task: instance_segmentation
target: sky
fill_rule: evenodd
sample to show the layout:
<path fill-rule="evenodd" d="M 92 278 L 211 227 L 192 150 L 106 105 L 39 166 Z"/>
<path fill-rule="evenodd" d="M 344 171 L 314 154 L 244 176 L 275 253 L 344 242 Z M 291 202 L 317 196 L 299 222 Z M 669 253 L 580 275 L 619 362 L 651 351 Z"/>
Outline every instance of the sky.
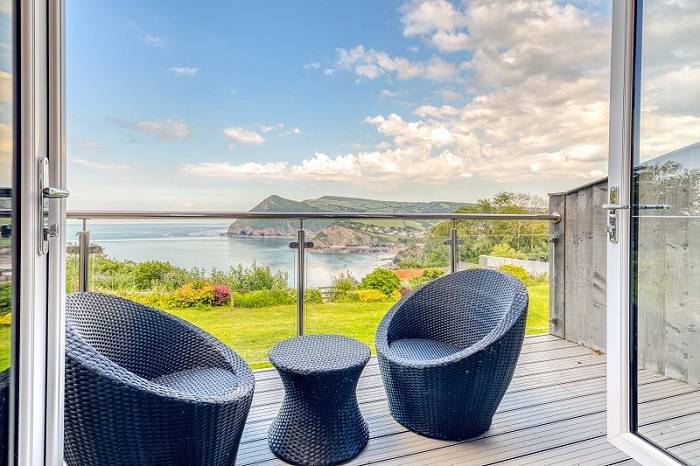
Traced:
<path fill-rule="evenodd" d="M 72 193 L 67 206 L 72 209 L 247 210 L 272 193 L 298 200 L 326 195 L 354 196 L 409 201 L 472 201 L 502 191 L 542 194 L 567 189 L 605 176 L 607 162 L 611 0 L 270 0 L 266 1 L 208 0 L 206 9 L 191 1 L 67 0 L 66 71 L 68 183 Z M 700 5 L 696 0 L 645 0 L 643 18 L 639 152 L 642 161 L 700 141 L 700 111 L 697 87 L 700 77 L 700 45 L 697 40 Z M 12 138 L 11 0 L 0 0 L 0 185 L 9 185 Z"/>
<path fill-rule="evenodd" d="M 149 209 L 246 210 L 272 193 L 299 200 L 327 194 L 411 201 L 472 201 L 504 190 L 539 194 L 571 188 L 606 175 L 611 9 L 609 1 L 502 0 L 314 1 L 301 0 L 253 1 L 212 0 L 205 9 L 192 1 L 67 0 L 67 129 L 69 204 L 70 209 Z"/>

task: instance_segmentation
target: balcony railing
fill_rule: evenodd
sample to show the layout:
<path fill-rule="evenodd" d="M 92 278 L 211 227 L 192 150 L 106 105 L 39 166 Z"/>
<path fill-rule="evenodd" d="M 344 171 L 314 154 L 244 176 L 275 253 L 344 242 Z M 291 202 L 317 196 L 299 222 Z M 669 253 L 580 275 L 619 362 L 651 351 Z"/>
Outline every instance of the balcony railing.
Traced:
<path fill-rule="evenodd" d="M 308 241 L 304 227 L 304 220 L 330 219 L 335 220 L 393 220 L 446 221 L 452 222 L 446 242 L 449 252 L 449 273 L 458 271 L 460 239 L 458 235 L 457 221 L 503 221 L 507 220 L 560 222 L 561 218 L 560 213 L 504 214 L 478 213 L 396 213 L 374 212 L 239 212 L 215 211 L 211 212 L 195 211 L 172 212 L 162 211 L 70 211 L 67 215 L 68 219 L 82 221 L 82 230 L 78 232 L 78 287 L 80 291 L 88 291 L 90 279 L 89 275 L 90 233 L 88 222 L 94 220 L 229 220 L 243 219 L 295 220 L 299 222 L 295 241 L 290 242 L 290 247 L 297 250 L 296 259 L 296 333 L 300 335 L 304 334 L 304 321 L 305 303 L 304 298 L 306 286 L 305 280 L 307 267 L 306 250 L 314 246 Z"/>

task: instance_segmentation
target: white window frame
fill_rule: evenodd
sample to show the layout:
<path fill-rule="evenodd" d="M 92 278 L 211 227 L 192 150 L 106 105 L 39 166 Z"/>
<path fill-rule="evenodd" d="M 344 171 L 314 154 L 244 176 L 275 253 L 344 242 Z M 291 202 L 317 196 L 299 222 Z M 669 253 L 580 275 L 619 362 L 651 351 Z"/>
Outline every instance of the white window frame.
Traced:
<path fill-rule="evenodd" d="M 616 210 L 618 243 L 608 241 L 607 254 L 607 350 L 607 430 L 608 440 L 619 449 L 644 465 L 682 465 L 675 458 L 637 434 L 631 431 L 630 355 L 630 311 L 630 210 Z M 632 149 L 633 100 L 636 0 L 613 0 L 609 151 L 609 187 L 619 186 L 618 204 L 630 205 Z"/>

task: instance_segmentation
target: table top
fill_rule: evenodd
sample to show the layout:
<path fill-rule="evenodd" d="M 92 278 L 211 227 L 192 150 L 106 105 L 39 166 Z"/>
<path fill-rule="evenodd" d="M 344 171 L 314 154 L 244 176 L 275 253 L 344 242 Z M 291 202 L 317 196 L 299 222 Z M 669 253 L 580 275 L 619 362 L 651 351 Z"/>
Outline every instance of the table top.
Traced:
<path fill-rule="evenodd" d="M 273 365 L 279 370 L 298 373 L 315 373 L 340 371 L 366 365 L 370 357 L 370 350 L 368 346 L 355 339 L 339 335 L 317 334 L 319 335 L 307 335 L 284 340 L 276 344 L 269 353 L 269 358 Z"/>

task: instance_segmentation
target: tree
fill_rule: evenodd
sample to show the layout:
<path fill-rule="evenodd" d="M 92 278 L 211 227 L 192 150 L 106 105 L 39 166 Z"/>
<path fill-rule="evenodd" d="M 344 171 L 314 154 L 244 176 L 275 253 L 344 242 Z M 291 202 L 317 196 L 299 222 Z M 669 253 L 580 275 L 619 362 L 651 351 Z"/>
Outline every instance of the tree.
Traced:
<path fill-rule="evenodd" d="M 390 296 L 395 291 L 399 290 L 401 285 L 398 276 L 393 272 L 385 268 L 378 267 L 363 278 L 360 284 L 359 288 L 364 289 L 374 289 L 383 292 L 386 296 Z"/>
<path fill-rule="evenodd" d="M 548 239 L 549 225 L 546 221 L 512 220 L 495 221 L 491 220 L 465 220 L 457 222 L 457 230 L 462 243 L 460 247 L 460 259 L 471 262 L 478 262 L 478 255 L 487 254 L 498 244 L 505 243 L 517 251 L 522 251 L 528 256 L 534 257 L 544 255 L 548 250 Z M 501 192 L 488 199 L 480 199 L 474 204 L 458 209 L 455 213 L 478 213 L 511 214 L 541 213 L 546 211 L 546 202 L 544 198 L 521 193 Z M 432 233 L 437 236 L 447 236 L 452 225 L 452 221 L 444 221 L 433 227 Z"/>

